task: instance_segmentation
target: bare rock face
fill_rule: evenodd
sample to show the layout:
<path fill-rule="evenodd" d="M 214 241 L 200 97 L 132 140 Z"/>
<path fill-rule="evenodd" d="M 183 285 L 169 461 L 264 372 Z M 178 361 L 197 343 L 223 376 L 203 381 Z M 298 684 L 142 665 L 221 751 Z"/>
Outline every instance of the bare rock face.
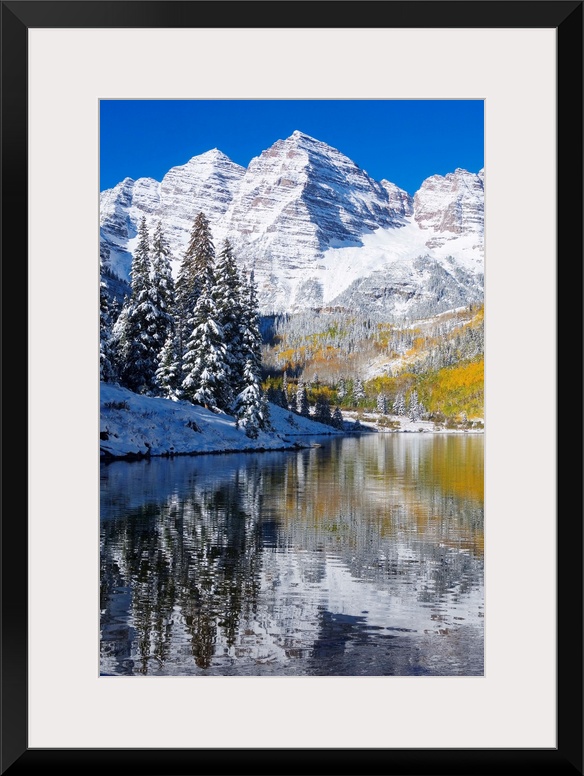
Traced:
<path fill-rule="evenodd" d="M 410 194 L 389 181 L 382 179 L 381 184 L 387 192 L 389 201 L 389 209 L 393 218 L 398 219 L 402 219 L 411 216 L 414 211 L 414 199 Z"/>
<path fill-rule="evenodd" d="M 289 138 L 279 141 L 251 161 L 225 217 L 224 227 L 227 232 L 240 238 L 235 240 L 241 254 L 257 257 L 257 266 L 261 269 L 310 268 L 327 247 L 349 241 L 359 242 L 362 235 L 378 228 L 397 225 L 397 221 L 390 212 L 387 190 L 338 150 L 296 130 Z"/>
<path fill-rule="evenodd" d="M 183 251 L 197 214 L 203 210 L 211 224 L 219 223 L 224 216 L 245 173 L 245 169 L 231 161 L 227 156 L 216 148 L 201 155 L 194 157 L 184 165 L 172 168 L 164 177 L 160 185 L 160 209 L 158 215 L 161 218 L 167 239 L 174 253 L 179 254 Z"/>
<path fill-rule="evenodd" d="M 424 256 L 408 262 L 398 261 L 355 281 L 341 294 L 331 302 L 330 306 L 366 310 L 385 316 L 387 320 L 397 319 L 401 316 L 418 317 L 427 317 L 475 302 L 481 302 L 483 297 L 482 283 L 477 283 L 476 275 L 463 269 L 453 262 L 439 263 L 428 256 Z"/>
<path fill-rule="evenodd" d="M 128 217 L 128 212 L 132 205 L 132 199 L 135 182 L 132 178 L 126 178 L 111 189 L 100 193 L 100 224 L 102 233 L 106 243 L 121 243 L 128 240 L 130 236 Z"/>
<path fill-rule="evenodd" d="M 446 240 L 451 236 L 472 233 L 482 236 L 484 229 L 484 173 L 482 169 L 477 175 L 459 168 L 445 176 L 435 175 L 425 180 L 414 196 L 414 217 L 420 228 L 442 233 L 439 239 Z"/>

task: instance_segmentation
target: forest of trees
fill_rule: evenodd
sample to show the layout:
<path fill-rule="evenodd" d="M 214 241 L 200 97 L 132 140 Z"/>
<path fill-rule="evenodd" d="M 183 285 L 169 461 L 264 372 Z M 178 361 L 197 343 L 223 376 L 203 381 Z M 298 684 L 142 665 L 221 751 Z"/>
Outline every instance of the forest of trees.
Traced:
<path fill-rule="evenodd" d="M 100 295 L 100 379 L 106 382 L 115 382 L 137 393 L 177 400 L 186 400 L 216 412 L 225 412 L 235 416 L 237 425 L 251 438 L 257 437 L 260 430 L 270 428 L 268 403 L 261 386 L 261 341 L 257 295 L 253 272 L 239 271 L 229 239 L 224 241 L 217 256 L 215 250 L 207 217 L 201 212 L 196 216 L 176 280 L 172 277 L 169 253 L 160 222 L 151 236 L 144 217 L 141 221 L 131 267 L 131 292 L 119 307 L 108 293 L 108 275 L 102 271 Z M 99 258 L 103 270 L 103 256 Z"/>
<path fill-rule="evenodd" d="M 396 320 L 389 323 L 382 314 L 336 309 L 272 316 L 264 336 L 263 359 L 269 390 L 276 394 L 283 389 L 290 394 L 301 381 L 306 389 L 308 403 L 314 407 L 324 397 L 332 405 L 336 404 L 344 410 L 408 417 L 412 420 L 428 419 L 443 422 L 443 416 L 460 419 L 465 415 L 482 418 L 484 412 L 483 403 L 482 372 L 484 359 L 484 308 L 480 303 L 422 320 Z"/>

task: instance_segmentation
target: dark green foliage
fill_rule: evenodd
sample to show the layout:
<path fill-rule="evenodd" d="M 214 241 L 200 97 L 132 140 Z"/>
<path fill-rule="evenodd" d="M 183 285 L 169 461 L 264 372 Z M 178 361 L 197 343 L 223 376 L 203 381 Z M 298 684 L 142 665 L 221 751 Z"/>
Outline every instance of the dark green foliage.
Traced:
<path fill-rule="evenodd" d="M 328 399 L 321 395 L 319 395 L 316 401 L 313 419 L 321 423 L 329 425 L 332 423 L 332 416 L 330 406 Z"/>
<path fill-rule="evenodd" d="M 344 429 L 344 422 L 343 418 L 342 413 L 339 407 L 337 406 L 334 411 L 332 417 L 332 423 L 331 421 L 332 426 L 340 430 Z"/>

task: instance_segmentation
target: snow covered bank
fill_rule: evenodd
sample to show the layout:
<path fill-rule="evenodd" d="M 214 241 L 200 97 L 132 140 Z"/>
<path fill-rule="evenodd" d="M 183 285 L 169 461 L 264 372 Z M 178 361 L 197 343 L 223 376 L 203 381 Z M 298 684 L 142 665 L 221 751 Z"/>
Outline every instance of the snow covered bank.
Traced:
<path fill-rule="evenodd" d="M 234 418 L 225 414 L 217 414 L 187 402 L 174 402 L 166 399 L 141 396 L 119 386 L 101 382 L 100 387 L 100 453 L 102 459 L 244 451 L 258 451 L 296 448 L 308 444 L 294 437 L 342 434 L 338 430 L 287 411 L 270 403 L 271 420 L 275 431 L 269 432 L 260 432 L 256 440 L 248 438 L 243 430 L 236 428 Z"/>
<path fill-rule="evenodd" d="M 477 419 L 471 423 L 469 428 L 457 427 L 447 427 L 430 420 L 411 420 L 408 416 L 387 415 L 371 412 L 360 413 L 355 411 L 342 411 L 345 421 L 354 422 L 358 420 L 363 430 L 396 433 L 430 433 L 451 434 L 484 433 L 484 419 Z"/>

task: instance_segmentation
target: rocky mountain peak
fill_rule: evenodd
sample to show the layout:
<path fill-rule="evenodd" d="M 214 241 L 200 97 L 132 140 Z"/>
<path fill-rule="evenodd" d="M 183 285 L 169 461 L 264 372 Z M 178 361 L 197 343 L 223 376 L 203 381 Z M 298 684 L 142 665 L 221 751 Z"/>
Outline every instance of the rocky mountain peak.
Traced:
<path fill-rule="evenodd" d="M 388 202 L 390 213 L 396 218 L 410 217 L 413 213 L 413 205 L 414 201 L 412 196 L 407 192 L 388 180 L 382 179 L 380 182 L 388 195 Z"/>
<path fill-rule="evenodd" d="M 421 229 L 433 229 L 440 232 L 456 235 L 473 232 L 482 235 L 484 228 L 484 184 L 483 175 L 473 173 L 458 167 L 454 172 L 444 175 L 434 175 L 425 180 L 414 196 L 414 216 Z"/>
<path fill-rule="evenodd" d="M 183 166 L 189 165 L 202 167 L 205 166 L 209 166 L 209 168 L 226 166 L 227 167 L 236 167 L 244 171 L 245 169 L 231 160 L 224 152 L 217 148 L 214 148 L 193 157 Z"/>
<path fill-rule="evenodd" d="M 161 219 L 176 271 L 180 264 L 196 214 L 203 211 L 210 221 L 215 246 L 228 236 L 240 263 L 254 268 L 263 312 L 287 311 L 333 304 L 337 298 L 344 305 L 367 298 L 394 310 L 398 286 L 403 311 L 411 307 L 415 289 L 424 281 L 424 305 L 433 305 L 432 299 L 448 287 L 448 294 L 442 293 L 442 305 L 482 293 L 482 270 L 484 169 L 475 174 L 461 168 L 445 175 L 432 175 L 413 196 L 388 180 L 376 181 L 341 151 L 297 129 L 289 137 L 278 140 L 243 168 L 215 147 L 168 171 L 160 183 L 150 178 L 126 179 L 100 195 L 101 239 L 110 272 L 128 280 L 139 220 L 145 215 L 150 231 Z M 428 260 L 423 266 L 414 262 L 419 256 Z M 456 275 L 458 265 L 465 273 Z"/>
<path fill-rule="evenodd" d="M 254 260 L 260 272 L 276 271 L 278 275 L 305 271 L 309 275 L 317 259 L 330 247 L 350 242 L 359 246 L 363 234 L 372 232 L 379 228 L 397 226 L 401 223 L 391 210 L 387 191 L 339 150 L 296 129 L 288 138 L 279 140 L 251 161 L 224 219 L 224 228 L 232 237 L 242 260 Z M 317 304 L 323 299 L 318 283 L 310 279 L 309 288 L 302 282 L 294 294 L 299 303 L 309 296 L 312 303 Z"/>

